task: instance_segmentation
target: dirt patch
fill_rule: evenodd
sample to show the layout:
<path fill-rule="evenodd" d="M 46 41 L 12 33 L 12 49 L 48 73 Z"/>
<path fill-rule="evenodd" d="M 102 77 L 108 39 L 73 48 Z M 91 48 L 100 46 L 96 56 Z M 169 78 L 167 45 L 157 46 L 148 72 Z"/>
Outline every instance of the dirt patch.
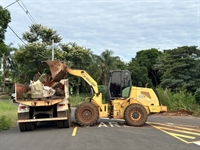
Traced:
<path fill-rule="evenodd" d="M 162 113 L 165 115 L 178 116 L 190 116 L 194 114 L 194 112 L 182 109 L 178 109 L 180 110 L 176 110 L 171 112 Z M 200 113 L 199 115 L 196 115 L 200 117 Z"/>

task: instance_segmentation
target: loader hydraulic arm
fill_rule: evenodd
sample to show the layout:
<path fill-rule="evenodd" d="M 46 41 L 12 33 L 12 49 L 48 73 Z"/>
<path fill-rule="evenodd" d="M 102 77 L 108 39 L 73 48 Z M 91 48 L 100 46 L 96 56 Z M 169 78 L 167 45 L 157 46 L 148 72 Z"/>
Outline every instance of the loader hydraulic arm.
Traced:
<path fill-rule="evenodd" d="M 66 69 L 69 74 L 83 78 L 93 89 L 96 95 L 97 94 L 99 93 L 98 88 L 97 82 L 84 70 L 72 69 L 71 68 L 67 66 Z"/>
<path fill-rule="evenodd" d="M 47 63 L 50 69 L 52 76 L 52 81 L 58 82 L 64 77 L 66 73 L 68 73 L 75 76 L 83 78 L 92 88 L 95 94 L 99 94 L 97 82 L 84 70 L 75 69 L 71 69 L 70 67 L 63 63 L 59 61 L 45 61 L 45 63 Z"/>

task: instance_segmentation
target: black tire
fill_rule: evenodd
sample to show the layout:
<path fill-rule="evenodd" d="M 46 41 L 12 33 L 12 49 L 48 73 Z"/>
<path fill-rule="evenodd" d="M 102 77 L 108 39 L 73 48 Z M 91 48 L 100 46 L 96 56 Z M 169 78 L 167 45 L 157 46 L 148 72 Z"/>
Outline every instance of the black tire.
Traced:
<path fill-rule="evenodd" d="M 63 121 L 63 127 L 65 128 L 69 128 L 70 127 L 71 119 L 71 111 L 69 110 L 68 109 L 67 114 L 68 119 Z"/>
<path fill-rule="evenodd" d="M 26 127 L 25 123 L 19 123 L 19 128 L 21 132 L 22 132 L 26 131 Z"/>
<path fill-rule="evenodd" d="M 26 127 L 27 131 L 31 131 L 34 130 L 34 124 L 32 123 L 26 123 Z"/>
<path fill-rule="evenodd" d="M 124 118 L 127 124 L 131 126 L 134 126 L 139 127 L 144 125 L 147 119 L 147 112 L 145 108 L 142 105 L 138 104 L 133 104 L 129 105 L 126 109 L 124 114 Z"/>
<path fill-rule="evenodd" d="M 86 126 L 90 125 L 91 126 L 95 124 L 97 122 L 99 115 L 98 111 L 96 106 L 89 102 L 86 102 L 81 104 L 76 108 L 75 113 L 75 118 L 78 124 L 82 126 Z"/>
<path fill-rule="evenodd" d="M 57 121 L 57 127 L 59 128 L 63 128 L 63 121 Z"/>

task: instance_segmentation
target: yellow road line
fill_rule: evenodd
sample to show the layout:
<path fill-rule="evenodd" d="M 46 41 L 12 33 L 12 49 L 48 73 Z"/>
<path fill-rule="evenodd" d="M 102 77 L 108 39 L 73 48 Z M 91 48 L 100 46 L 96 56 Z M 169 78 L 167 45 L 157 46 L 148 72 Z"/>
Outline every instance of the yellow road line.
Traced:
<path fill-rule="evenodd" d="M 77 128 L 78 127 L 75 127 L 72 133 L 72 136 L 76 136 Z"/>
<path fill-rule="evenodd" d="M 187 127 L 184 127 L 180 125 L 172 124 L 174 125 L 168 124 L 159 123 L 153 122 L 146 122 L 150 125 L 157 125 L 169 127 L 179 128 L 180 129 L 187 130 L 191 131 L 200 132 L 200 130 L 198 129 L 188 128 L 190 127 L 189 125 L 187 129 Z M 194 125 L 194 127 L 195 127 L 195 126 Z"/>
<path fill-rule="evenodd" d="M 172 136 L 188 144 L 189 142 L 185 140 L 170 132 L 168 132 L 164 130 L 163 129 L 153 125 L 150 125 L 157 129 Z M 190 137 L 188 138 L 193 138 L 194 137 Z M 183 134 L 182 136 L 184 136 Z M 189 137 L 185 137 L 187 138 Z"/>
<path fill-rule="evenodd" d="M 187 134 L 191 134 L 193 135 L 200 136 L 199 130 L 197 130 L 189 128 L 173 125 L 163 124 L 162 123 L 148 122 L 148 124 L 155 128 L 172 136 L 175 138 L 176 138 L 180 140 L 185 143 L 189 144 L 193 143 L 199 145 L 200 145 L 200 141 L 188 141 L 182 138 L 190 139 L 194 139 L 193 140 L 197 137 L 193 136 L 186 135 L 175 133 L 174 134 L 173 131 L 175 132 L 179 132 Z M 172 131 L 172 132 L 168 132 L 171 131 Z"/>
<path fill-rule="evenodd" d="M 172 133 L 164 131 L 166 132 L 166 133 L 184 142 L 188 144 L 189 144 L 189 142 L 181 138 L 195 139 L 196 137 L 189 136 L 185 135 Z"/>
<path fill-rule="evenodd" d="M 170 128 L 168 127 L 169 128 L 165 127 L 158 127 L 157 125 L 157 128 L 167 130 L 173 131 L 180 132 L 188 134 L 192 134 L 195 135 L 200 136 L 200 133 L 187 131 L 183 130 Z"/>

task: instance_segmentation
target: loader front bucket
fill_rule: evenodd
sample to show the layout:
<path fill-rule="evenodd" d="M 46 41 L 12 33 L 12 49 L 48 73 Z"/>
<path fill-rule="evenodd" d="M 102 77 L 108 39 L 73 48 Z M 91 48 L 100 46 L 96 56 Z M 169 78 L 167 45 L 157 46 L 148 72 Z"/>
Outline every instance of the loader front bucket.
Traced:
<path fill-rule="evenodd" d="M 57 61 L 45 61 L 45 63 L 47 63 L 50 69 L 52 77 L 52 81 L 57 82 L 58 82 L 66 75 L 67 71 L 66 69 L 67 67 L 64 63 Z"/>

